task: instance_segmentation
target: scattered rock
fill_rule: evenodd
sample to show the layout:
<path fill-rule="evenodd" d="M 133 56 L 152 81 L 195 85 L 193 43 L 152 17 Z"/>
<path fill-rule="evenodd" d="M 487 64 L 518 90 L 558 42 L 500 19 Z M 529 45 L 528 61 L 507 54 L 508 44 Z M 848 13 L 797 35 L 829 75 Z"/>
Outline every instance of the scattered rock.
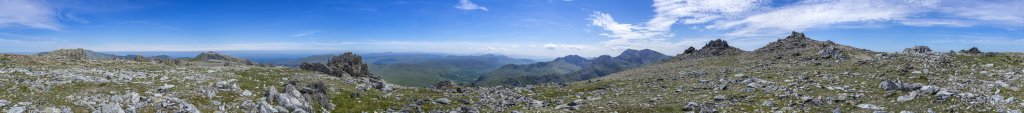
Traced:
<path fill-rule="evenodd" d="M 246 96 L 244 97 L 253 96 L 253 93 L 248 90 L 243 90 L 241 94 L 239 95 L 242 96 Z"/>
<path fill-rule="evenodd" d="M 871 104 L 858 104 L 857 107 L 864 109 L 878 110 L 882 110 L 886 108 L 879 106 Z"/>
<path fill-rule="evenodd" d="M 437 98 L 439 99 L 435 99 L 434 101 L 441 104 L 450 104 L 451 102 L 452 101 L 446 98 Z"/>
<path fill-rule="evenodd" d="M 924 94 L 932 95 L 938 92 L 939 91 L 939 87 L 935 86 L 927 85 L 929 86 L 922 86 L 919 91 Z"/>
<path fill-rule="evenodd" d="M 935 94 L 937 97 L 937 101 L 943 101 L 948 100 L 948 98 L 954 95 L 954 93 L 944 90 L 940 90 Z"/>
<path fill-rule="evenodd" d="M 12 107 L 7 110 L 6 113 L 22 113 L 26 111 L 26 108 L 22 106 L 14 106 L 16 107 Z"/>
<path fill-rule="evenodd" d="M 917 92 L 912 92 L 907 95 L 897 97 L 897 102 L 903 102 L 908 101 L 913 99 L 917 96 Z"/>
<path fill-rule="evenodd" d="M 725 96 L 719 95 L 717 96 L 715 96 L 714 101 L 723 101 L 727 99 Z"/>

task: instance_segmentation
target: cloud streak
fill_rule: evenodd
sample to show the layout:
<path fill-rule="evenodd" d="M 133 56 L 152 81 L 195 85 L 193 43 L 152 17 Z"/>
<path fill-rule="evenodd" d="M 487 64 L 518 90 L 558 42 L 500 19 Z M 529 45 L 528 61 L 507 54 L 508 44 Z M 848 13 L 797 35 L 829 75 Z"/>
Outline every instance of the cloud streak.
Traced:
<path fill-rule="evenodd" d="M 304 37 L 308 36 L 313 35 L 320 32 L 320 30 L 312 30 L 308 31 L 305 31 L 297 33 L 291 35 L 291 37 Z"/>
<path fill-rule="evenodd" d="M 760 39 L 748 39 L 758 37 L 771 37 L 783 35 L 789 31 L 795 31 L 843 29 L 882 28 L 892 26 L 934 27 L 975 27 L 979 26 L 1010 27 L 1017 27 L 1024 26 L 1024 13 L 1018 13 L 1024 10 L 1024 1 L 1018 0 L 961 1 L 955 0 L 800 0 L 793 2 L 773 2 L 769 0 L 653 0 L 653 18 L 641 23 L 621 23 L 615 20 L 611 14 L 595 12 L 587 19 L 591 20 L 589 25 L 599 27 L 606 31 L 599 35 L 612 38 L 602 43 L 606 46 L 617 48 L 647 48 L 657 44 L 679 44 L 665 41 L 672 40 L 676 35 L 672 28 L 676 26 L 688 26 L 694 30 L 703 31 L 724 32 L 723 38 L 744 41 L 764 41 Z"/>
<path fill-rule="evenodd" d="M 57 20 L 56 15 L 52 8 L 48 5 L 42 0 L 0 0 L 0 27 L 25 27 L 37 29 L 61 30 L 61 26 Z"/>
<path fill-rule="evenodd" d="M 486 7 L 478 5 L 474 3 L 469 0 L 460 0 L 460 2 L 455 6 L 454 6 L 455 8 L 467 11 L 479 10 L 484 11 L 489 11 Z"/>

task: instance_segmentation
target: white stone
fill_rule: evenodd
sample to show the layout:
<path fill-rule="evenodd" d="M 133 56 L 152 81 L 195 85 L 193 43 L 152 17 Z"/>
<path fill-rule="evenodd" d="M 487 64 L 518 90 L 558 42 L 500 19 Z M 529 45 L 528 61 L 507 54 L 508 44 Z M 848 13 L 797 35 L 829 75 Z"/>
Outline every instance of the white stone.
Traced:
<path fill-rule="evenodd" d="M 26 111 L 26 109 L 25 108 L 21 106 L 16 106 L 18 107 L 13 107 L 7 110 L 6 113 L 22 113 Z"/>
<path fill-rule="evenodd" d="M 877 110 L 881 110 L 886 108 L 879 106 L 871 104 L 858 104 L 857 106 L 860 108 L 866 109 Z"/>

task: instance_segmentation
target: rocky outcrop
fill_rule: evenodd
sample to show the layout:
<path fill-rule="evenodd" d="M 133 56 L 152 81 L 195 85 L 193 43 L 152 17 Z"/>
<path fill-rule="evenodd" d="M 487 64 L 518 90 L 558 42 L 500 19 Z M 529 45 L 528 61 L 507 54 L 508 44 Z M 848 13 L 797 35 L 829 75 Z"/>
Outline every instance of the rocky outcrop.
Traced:
<path fill-rule="evenodd" d="M 439 82 L 434 85 L 433 84 L 433 88 L 440 89 L 452 89 L 458 87 L 458 86 L 455 82 L 448 80 L 443 81 Z"/>
<path fill-rule="evenodd" d="M 354 54 L 350 52 L 347 52 L 341 55 L 332 57 L 327 64 L 315 63 L 302 63 L 299 67 L 304 70 L 309 70 L 321 72 L 329 75 L 336 76 L 342 76 L 365 77 L 376 78 L 369 72 L 367 64 L 363 63 L 361 56 Z"/>
<path fill-rule="evenodd" d="M 697 50 L 693 47 L 690 47 L 686 49 L 682 54 L 687 54 L 695 52 Z"/>
<path fill-rule="evenodd" d="M 258 103 L 246 102 L 243 107 L 247 108 L 249 112 L 262 113 L 276 113 L 281 112 L 304 113 L 314 112 L 314 110 L 318 110 L 322 112 L 326 112 L 334 109 L 336 105 L 330 103 L 330 98 L 327 94 L 327 91 L 323 83 L 317 83 L 309 84 L 304 87 L 298 86 L 297 82 L 293 81 L 285 85 L 282 92 L 277 91 L 276 87 L 272 86 L 268 87 L 263 96 L 264 99 L 257 99 Z M 314 109 L 313 106 L 321 106 L 318 108 Z"/>
<path fill-rule="evenodd" d="M 960 53 L 969 54 L 980 54 L 983 52 L 981 51 L 977 47 L 973 47 L 967 50 L 960 50 Z"/>
<path fill-rule="evenodd" d="M 831 59 L 842 59 L 846 58 L 839 48 L 832 46 L 830 46 L 818 52 L 820 56 L 820 58 Z"/>
<path fill-rule="evenodd" d="M 932 52 L 932 50 L 927 46 L 915 46 L 913 47 L 904 49 L 903 52 L 905 54 L 928 54 Z"/>
<path fill-rule="evenodd" d="M 209 52 L 205 52 L 201 53 L 195 57 L 194 56 L 193 60 L 206 61 L 223 61 L 240 63 L 251 64 L 251 61 L 247 60 L 248 59 L 239 58 L 228 55 L 215 52 L 211 51 L 207 51 Z"/>
<path fill-rule="evenodd" d="M 718 56 L 732 55 L 736 55 L 744 53 L 746 51 L 730 46 L 726 41 L 719 39 L 713 40 L 707 43 L 705 46 L 698 50 L 692 50 L 693 48 L 689 48 L 681 54 L 680 54 L 672 59 L 691 59 L 711 57 Z"/>

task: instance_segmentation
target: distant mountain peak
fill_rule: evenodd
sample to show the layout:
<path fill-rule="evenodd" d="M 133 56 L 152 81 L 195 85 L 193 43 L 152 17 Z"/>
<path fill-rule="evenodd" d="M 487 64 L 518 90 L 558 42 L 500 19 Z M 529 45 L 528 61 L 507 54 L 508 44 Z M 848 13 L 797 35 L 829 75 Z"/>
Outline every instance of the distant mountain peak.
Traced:
<path fill-rule="evenodd" d="M 192 59 L 196 60 L 200 60 L 204 61 L 209 60 L 217 60 L 233 62 L 245 63 L 249 63 L 250 62 L 249 60 L 228 55 L 215 52 L 211 51 L 209 51 L 201 53 Z"/>
<path fill-rule="evenodd" d="M 117 56 L 115 55 L 97 52 L 81 48 L 76 48 L 72 49 L 60 49 L 48 52 L 39 53 L 38 55 L 43 56 L 59 58 L 77 59 L 81 60 L 82 59 L 106 60 L 111 60 L 120 58 L 122 56 Z"/>

